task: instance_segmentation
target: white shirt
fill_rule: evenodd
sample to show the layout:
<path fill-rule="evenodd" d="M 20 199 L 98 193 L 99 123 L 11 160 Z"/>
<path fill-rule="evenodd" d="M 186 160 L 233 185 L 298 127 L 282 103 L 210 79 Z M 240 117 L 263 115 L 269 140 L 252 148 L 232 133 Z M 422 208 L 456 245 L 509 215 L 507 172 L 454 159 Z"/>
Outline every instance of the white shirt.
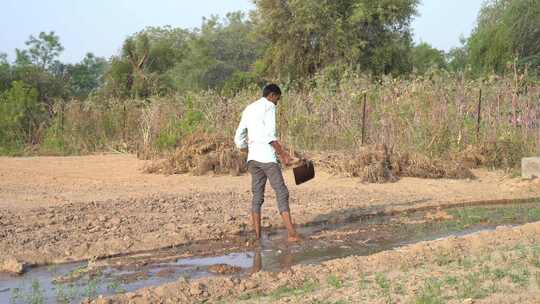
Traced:
<path fill-rule="evenodd" d="M 277 163 L 276 152 L 270 143 L 277 140 L 276 133 L 276 106 L 272 102 L 265 98 L 261 98 L 246 107 L 242 114 L 240 123 L 236 131 L 234 140 L 236 145 L 239 149 L 248 148 L 248 161 L 253 160 L 264 163 Z"/>

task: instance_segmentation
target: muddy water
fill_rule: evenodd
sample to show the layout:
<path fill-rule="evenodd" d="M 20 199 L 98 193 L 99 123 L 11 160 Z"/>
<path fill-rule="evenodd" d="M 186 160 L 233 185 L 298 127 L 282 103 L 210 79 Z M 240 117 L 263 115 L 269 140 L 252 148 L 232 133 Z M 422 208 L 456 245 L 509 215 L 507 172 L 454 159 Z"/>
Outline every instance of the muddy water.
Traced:
<path fill-rule="evenodd" d="M 155 286 L 175 281 L 181 278 L 192 279 L 223 274 L 242 276 L 258 271 L 278 271 L 286 269 L 296 264 L 313 264 L 332 259 L 354 255 L 367 255 L 421 241 L 468 234 L 484 230 L 489 230 L 501 225 L 516 225 L 540 220 L 540 204 L 528 204 L 459 208 L 449 209 L 443 212 L 427 211 L 388 217 L 380 216 L 353 222 L 337 224 L 322 224 L 298 229 L 307 239 L 300 244 L 288 245 L 282 240 L 284 231 L 274 230 L 264 237 L 260 245 L 244 247 L 219 245 L 207 246 L 199 256 L 200 251 L 183 248 L 175 248 L 114 258 L 90 263 L 79 263 L 33 268 L 20 278 L 0 274 L 0 303 L 65 303 L 78 302 L 87 297 L 95 297 L 100 294 L 107 295 L 135 290 L 149 286 Z"/>

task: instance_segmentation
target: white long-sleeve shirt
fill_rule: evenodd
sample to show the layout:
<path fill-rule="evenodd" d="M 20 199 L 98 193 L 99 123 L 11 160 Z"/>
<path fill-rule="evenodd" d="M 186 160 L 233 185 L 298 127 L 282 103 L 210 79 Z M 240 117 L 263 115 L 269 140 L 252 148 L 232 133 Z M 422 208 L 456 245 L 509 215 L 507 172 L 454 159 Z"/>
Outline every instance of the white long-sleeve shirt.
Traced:
<path fill-rule="evenodd" d="M 240 123 L 236 131 L 234 140 L 237 147 L 241 149 L 245 148 L 249 149 L 247 161 L 253 160 L 264 163 L 277 163 L 276 152 L 270 143 L 277 140 L 276 133 L 276 108 L 275 104 L 265 98 L 261 98 L 246 107 L 242 114 Z"/>

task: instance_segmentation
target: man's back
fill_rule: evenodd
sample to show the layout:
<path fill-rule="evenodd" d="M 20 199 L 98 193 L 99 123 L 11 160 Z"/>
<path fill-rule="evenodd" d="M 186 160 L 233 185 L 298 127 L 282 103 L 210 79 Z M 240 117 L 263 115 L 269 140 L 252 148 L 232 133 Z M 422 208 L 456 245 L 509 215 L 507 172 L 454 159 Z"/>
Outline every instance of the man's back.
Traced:
<path fill-rule="evenodd" d="M 247 106 L 242 115 L 241 121 L 235 135 L 235 142 L 238 147 L 243 148 L 248 147 L 249 151 L 248 160 L 255 160 L 264 163 L 277 162 L 275 151 L 270 143 L 276 140 L 276 124 L 275 119 L 276 113 L 274 104 L 265 98 L 261 98 Z"/>

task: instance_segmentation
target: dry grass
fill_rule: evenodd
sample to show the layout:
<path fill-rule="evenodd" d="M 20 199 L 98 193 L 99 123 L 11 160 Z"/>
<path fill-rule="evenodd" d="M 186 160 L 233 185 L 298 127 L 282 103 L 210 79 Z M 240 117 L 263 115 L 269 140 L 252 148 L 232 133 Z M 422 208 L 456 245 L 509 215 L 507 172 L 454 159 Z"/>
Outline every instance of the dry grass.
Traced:
<path fill-rule="evenodd" d="M 355 176 L 366 176 L 365 179 L 374 182 L 392 180 L 403 174 L 418 176 L 459 176 L 463 171 L 458 165 L 468 168 L 482 167 L 512 169 L 518 168 L 522 157 L 537 155 L 540 151 L 540 103 L 540 83 L 526 77 L 517 84 L 513 75 L 483 79 L 471 79 L 465 76 L 437 73 L 427 78 L 394 79 L 386 77 L 377 82 L 352 74 L 340 80 L 339 84 L 316 78 L 312 79 L 314 86 L 286 90 L 278 108 L 277 122 L 281 141 L 300 151 L 332 152 L 353 149 L 363 143 L 371 145 L 382 144 L 395 148 L 399 157 L 408 151 L 407 160 L 400 163 L 392 152 L 391 157 L 381 156 L 381 152 L 358 156 L 348 157 L 330 166 L 348 167 L 337 170 Z M 243 109 L 261 95 L 258 87 L 240 91 L 234 96 L 222 96 L 217 92 L 179 93 L 171 96 L 153 97 L 148 100 L 95 100 L 69 103 L 62 117 L 65 124 L 55 132 L 49 132 L 48 143 L 56 143 L 58 154 L 85 153 L 100 151 L 136 152 L 140 158 L 149 159 L 176 148 L 180 139 L 198 129 L 211 133 L 219 132 L 231 140 Z M 187 171 L 192 172 L 195 161 L 177 151 L 182 164 L 170 164 L 165 172 Z M 221 167 L 224 161 L 218 158 L 236 158 L 231 149 L 227 155 L 209 155 L 208 166 Z M 478 105 L 480 88 L 482 92 L 480 123 L 478 125 Z M 342 158 L 335 155 L 330 154 L 330 158 Z M 364 120 L 364 95 L 366 103 Z M 394 162 L 382 161 L 381 157 Z"/>
<path fill-rule="evenodd" d="M 338 174 L 343 174 L 350 177 L 357 177 L 361 178 L 363 182 L 372 183 L 378 183 L 395 182 L 401 177 L 436 178 L 447 178 L 458 179 L 475 178 L 470 170 L 461 163 L 454 161 L 447 161 L 432 159 L 420 154 L 399 153 L 383 144 L 378 145 L 364 146 L 355 151 L 319 155 L 316 159 L 316 163 L 320 166 L 328 169 L 332 172 Z"/>
<path fill-rule="evenodd" d="M 246 164 L 247 155 L 235 148 L 230 138 L 224 136 L 199 132 L 186 136 L 181 142 L 178 148 L 164 160 L 158 160 L 153 162 L 143 170 L 147 173 L 174 174 L 191 173 L 195 175 L 203 175 L 211 172 L 215 174 L 229 174 L 236 176 L 241 174 L 247 171 Z"/>
<path fill-rule="evenodd" d="M 519 163 L 522 155 L 524 155 L 524 147 L 518 144 L 507 141 L 501 141 L 497 142 L 493 141 L 485 143 L 481 145 L 469 145 L 462 151 L 451 156 L 453 160 L 460 163 L 469 168 L 487 167 L 490 168 L 511 168 L 515 163 Z"/>

